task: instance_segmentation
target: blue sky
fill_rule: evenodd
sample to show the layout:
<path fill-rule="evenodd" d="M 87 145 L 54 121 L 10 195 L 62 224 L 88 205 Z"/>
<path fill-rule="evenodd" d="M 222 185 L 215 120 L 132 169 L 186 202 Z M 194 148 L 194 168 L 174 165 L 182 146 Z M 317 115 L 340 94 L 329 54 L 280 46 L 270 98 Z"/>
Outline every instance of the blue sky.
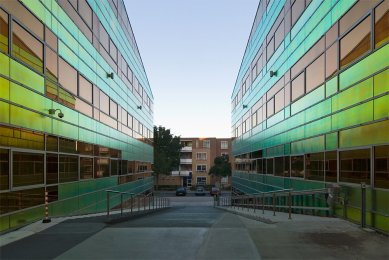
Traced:
<path fill-rule="evenodd" d="M 231 137 L 231 131 L 231 95 L 247 42 L 259 0 L 124 0 L 130 20 L 154 96 L 154 123 L 171 129 L 172 133 L 184 137 Z"/>

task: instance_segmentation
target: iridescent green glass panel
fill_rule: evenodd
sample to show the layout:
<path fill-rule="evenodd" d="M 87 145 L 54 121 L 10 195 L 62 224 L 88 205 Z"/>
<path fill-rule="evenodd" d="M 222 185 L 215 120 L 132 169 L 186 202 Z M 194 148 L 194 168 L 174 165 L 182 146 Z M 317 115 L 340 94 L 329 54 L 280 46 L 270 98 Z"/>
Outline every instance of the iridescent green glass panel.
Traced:
<path fill-rule="evenodd" d="M 10 58 L 4 54 L 0 52 L 0 65 L 1 63 L 0 70 L 0 74 L 2 74 L 6 76 L 9 76 L 9 68 Z"/>
<path fill-rule="evenodd" d="M 383 118 L 389 118 L 389 94 L 386 95 L 380 98 L 374 100 L 374 120 L 377 120 Z M 389 132 L 389 129 L 388 130 Z"/>
<path fill-rule="evenodd" d="M 344 91 L 333 97 L 332 98 L 332 111 L 335 112 L 339 110 L 360 102 L 372 97 L 373 95 L 373 80 L 374 79 L 370 78 Z"/>
<path fill-rule="evenodd" d="M 387 69 L 382 72 L 374 76 L 374 94 L 375 96 L 389 91 L 389 69 Z"/>
<path fill-rule="evenodd" d="M 373 120 L 373 101 L 371 101 L 354 107 L 344 111 L 337 113 L 332 116 L 332 126 L 333 130 L 335 130 L 367 122 Z"/>
<path fill-rule="evenodd" d="M 326 150 L 330 150 L 337 149 L 338 147 L 338 134 L 337 132 L 333 132 L 335 133 L 326 134 L 326 140 L 325 138 L 326 144 Z"/>
<path fill-rule="evenodd" d="M 338 91 L 338 76 L 336 76 L 330 80 L 326 82 L 326 97 L 328 97 L 334 94 Z"/>
<path fill-rule="evenodd" d="M 29 69 L 23 65 L 11 59 L 10 73 L 10 77 L 16 81 L 21 83 L 33 89 L 34 89 L 43 94 L 44 92 L 44 78 L 38 74 Z"/>
<path fill-rule="evenodd" d="M 9 100 L 9 96 L 10 84 L 9 80 L 6 79 L 0 76 L 0 98 L 7 100 Z"/>

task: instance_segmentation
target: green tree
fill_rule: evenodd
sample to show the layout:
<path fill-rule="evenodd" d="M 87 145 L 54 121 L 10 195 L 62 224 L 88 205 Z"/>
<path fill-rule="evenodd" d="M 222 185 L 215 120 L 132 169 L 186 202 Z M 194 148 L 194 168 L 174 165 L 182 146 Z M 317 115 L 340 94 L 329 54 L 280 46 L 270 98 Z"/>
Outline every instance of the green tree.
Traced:
<path fill-rule="evenodd" d="M 212 174 L 216 176 L 217 177 L 222 177 L 231 176 L 231 164 L 229 161 L 229 156 L 227 155 L 221 155 L 223 156 L 219 156 L 214 159 L 214 164 L 209 171 L 210 176 Z"/>
<path fill-rule="evenodd" d="M 180 151 L 182 147 L 180 143 L 180 137 L 174 135 L 170 133 L 170 129 L 165 129 L 165 127 L 160 126 L 158 127 L 154 126 L 154 137 L 153 141 L 154 145 L 154 158 L 153 171 L 155 172 L 157 180 L 157 189 L 158 187 L 158 180 L 159 174 L 168 175 L 172 171 L 178 168 L 180 161 Z"/>

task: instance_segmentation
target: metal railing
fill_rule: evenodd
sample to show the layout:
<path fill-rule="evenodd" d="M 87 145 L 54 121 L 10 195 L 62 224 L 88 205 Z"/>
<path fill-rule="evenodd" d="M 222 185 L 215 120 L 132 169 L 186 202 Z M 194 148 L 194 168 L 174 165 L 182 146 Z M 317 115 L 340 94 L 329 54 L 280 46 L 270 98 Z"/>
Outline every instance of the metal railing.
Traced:
<path fill-rule="evenodd" d="M 223 197 L 214 197 L 214 206 L 229 206 L 235 208 L 247 209 L 248 212 L 252 208 L 254 213 L 258 210 L 262 210 L 263 215 L 267 209 L 273 211 L 273 216 L 275 216 L 277 211 L 287 211 L 290 219 L 292 218 L 292 211 L 306 214 L 308 210 L 313 215 L 318 211 L 324 211 L 327 215 L 331 209 L 327 205 L 326 201 L 323 201 L 328 193 L 328 189 L 318 189 L 312 190 L 294 191 L 290 189 L 285 189 L 281 190 L 265 192 L 260 192 L 249 195 L 239 195 L 232 193 L 231 196 Z M 323 204 L 327 206 L 314 206 L 317 204 Z M 310 198 L 310 202 L 305 203 L 308 198 Z"/>
<path fill-rule="evenodd" d="M 169 207 L 171 202 L 166 198 L 155 196 L 150 193 L 146 195 L 141 193 L 137 194 L 128 192 L 124 192 L 113 190 L 106 190 L 107 212 L 107 218 L 109 218 L 112 211 L 118 211 L 120 208 L 120 216 L 124 213 L 134 214 L 134 212 L 149 211 Z M 111 200 L 116 200 L 116 202 L 111 204 Z M 120 196 L 120 202 L 117 200 Z M 113 197 L 112 194 L 116 194 Z"/>

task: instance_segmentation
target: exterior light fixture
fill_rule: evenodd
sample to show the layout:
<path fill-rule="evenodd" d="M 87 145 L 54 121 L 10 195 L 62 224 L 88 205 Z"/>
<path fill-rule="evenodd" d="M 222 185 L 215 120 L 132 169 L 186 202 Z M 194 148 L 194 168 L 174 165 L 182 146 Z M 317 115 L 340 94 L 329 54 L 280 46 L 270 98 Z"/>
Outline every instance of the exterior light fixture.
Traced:
<path fill-rule="evenodd" d="M 277 72 L 276 71 L 272 71 L 271 69 L 270 73 L 270 77 L 277 76 Z"/>
<path fill-rule="evenodd" d="M 246 109 L 247 107 L 247 105 L 243 105 L 243 109 Z"/>
<path fill-rule="evenodd" d="M 58 116 L 59 118 L 63 118 L 64 116 L 64 115 L 60 109 L 49 109 L 49 114 L 51 115 L 55 115 L 56 111 L 59 111 Z"/>
<path fill-rule="evenodd" d="M 137 109 L 140 109 L 141 111 L 142 107 L 140 104 L 138 107 L 137 105 Z"/>
<path fill-rule="evenodd" d="M 107 78 L 115 79 L 114 78 L 114 76 L 113 72 L 109 73 L 107 71 Z"/>

